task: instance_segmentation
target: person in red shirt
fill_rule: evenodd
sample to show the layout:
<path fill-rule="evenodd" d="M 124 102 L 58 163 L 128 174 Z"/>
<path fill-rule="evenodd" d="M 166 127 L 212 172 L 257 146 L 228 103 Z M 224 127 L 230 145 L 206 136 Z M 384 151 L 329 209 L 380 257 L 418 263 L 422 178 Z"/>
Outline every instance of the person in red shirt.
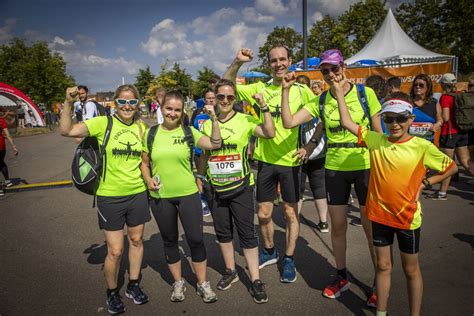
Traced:
<path fill-rule="evenodd" d="M 440 83 L 444 92 L 439 100 L 442 110 L 443 124 L 441 128 L 440 143 L 440 150 L 452 159 L 455 153 L 459 161 L 468 173 L 472 176 L 474 176 L 474 170 L 470 163 L 470 154 L 468 148 L 468 133 L 461 130 L 456 126 L 455 117 L 456 76 L 451 73 L 445 73 L 440 80 Z M 435 200 L 447 200 L 447 192 L 451 178 L 450 176 L 441 182 L 440 190 L 426 197 Z"/>
<path fill-rule="evenodd" d="M 5 184 L 8 188 L 13 185 L 9 177 L 8 168 L 5 162 L 6 150 L 6 146 L 5 139 L 7 139 L 11 146 L 13 150 L 15 155 L 17 155 L 18 151 L 8 130 L 6 120 L 2 117 L 0 117 L 0 169 L 5 179 Z M 3 190 L 0 189 L 0 196 L 3 196 L 4 194 Z"/>

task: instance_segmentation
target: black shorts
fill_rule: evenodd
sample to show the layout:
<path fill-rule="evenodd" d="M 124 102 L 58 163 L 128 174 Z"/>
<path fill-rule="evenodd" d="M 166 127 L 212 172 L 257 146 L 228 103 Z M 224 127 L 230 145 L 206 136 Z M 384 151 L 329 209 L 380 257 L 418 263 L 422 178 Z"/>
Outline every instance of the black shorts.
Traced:
<path fill-rule="evenodd" d="M 321 158 L 314 160 L 310 160 L 306 163 L 302 165 L 301 173 L 300 192 L 300 198 L 302 200 L 305 189 L 306 176 L 308 177 L 310 188 L 312 192 L 314 199 L 325 199 L 326 197 L 325 174 L 325 170 L 324 166 L 325 162 L 325 158 Z"/>
<path fill-rule="evenodd" d="M 114 231 L 123 229 L 126 222 L 128 227 L 134 227 L 145 223 L 151 220 L 147 191 L 133 195 L 113 197 L 97 196 L 97 207 L 99 227 L 102 229 L 109 231 Z"/>
<path fill-rule="evenodd" d="M 455 133 L 457 134 L 442 135 L 439 140 L 440 148 L 451 149 L 468 146 L 469 140 L 468 133 Z"/>
<path fill-rule="evenodd" d="M 290 167 L 271 164 L 259 161 L 258 163 L 257 186 L 257 202 L 271 202 L 275 200 L 277 195 L 277 186 L 280 182 L 280 191 L 284 202 L 291 203 L 295 203 L 299 201 L 299 183 L 300 185 L 299 174 L 300 166 Z"/>
<path fill-rule="evenodd" d="M 327 169 L 325 171 L 326 192 L 328 205 L 347 205 L 351 190 L 351 186 L 353 183 L 360 206 L 365 206 L 368 188 L 368 184 L 370 175 L 370 169 L 359 170 L 355 171 L 338 171 Z"/>
<path fill-rule="evenodd" d="M 473 129 L 469 131 L 468 134 L 468 146 L 474 146 L 474 129 Z"/>
<path fill-rule="evenodd" d="M 22 114 L 18 114 L 18 119 L 25 119 L 25 114 L 24 113 Z"/>
<path fill-rule="evenodd" d="M 394 240 L 394 236 L 396 233 L 400 251 L 410 254 L 415 254 L 419 252 L 420 235 L 421 227 L 414 230 L 405 230 L 388 226 L 378 223 L 372 221 L 373 246 L 378 247 L 382 247 L 392 245 Z"/>
<path fill-rule="evenodd" d="M 219 242 L 225 243 L 233 241 L 233 237 L 234 225 L 235 225 L 239 238 L 241 248 L 246 249 L 251 249 L 258 246 L 257 231 L 254 224 L 255 207 L 254 198 L 254 186 L 248 186 L 244 191 L 234 198 L 229 200 L 216 200 L 214 206 L 215 206 L 211 211 L 213 219 L 216 236 Z"/>

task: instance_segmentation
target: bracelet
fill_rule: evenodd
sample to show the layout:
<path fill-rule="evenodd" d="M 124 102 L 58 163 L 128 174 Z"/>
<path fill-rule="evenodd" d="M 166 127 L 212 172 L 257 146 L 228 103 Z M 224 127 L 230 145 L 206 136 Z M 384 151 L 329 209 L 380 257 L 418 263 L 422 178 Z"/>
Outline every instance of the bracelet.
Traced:
<path fill-rule="evenodd" d="M 270 111 L 268 106 L 264 106 L 266 107 L 262 107 L 261 110 L 263 113 L 266 113 Z"/>

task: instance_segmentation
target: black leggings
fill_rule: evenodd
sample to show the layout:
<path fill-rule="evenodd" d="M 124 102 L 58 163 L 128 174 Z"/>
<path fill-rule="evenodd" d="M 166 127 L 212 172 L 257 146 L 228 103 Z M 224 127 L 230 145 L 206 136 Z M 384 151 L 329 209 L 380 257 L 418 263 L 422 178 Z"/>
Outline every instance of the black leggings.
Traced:
<path fill-rule="evenodd" d="M 2 173 L 5 179 L 5 180 L 9 180 L 9 178 L 8 169 L 4 159 L 5 159 L 6 154 L 6 150 L 0 150 L 0 170 Z"/>
<path fill-rule="evenodd" d="M 151 209 L 158 226 L 161 233 L 164 244 L 164 250 L 167 264 L 173 264 L 180 261 L 180 255 L 178 245 L 179 234 L 178 229 L 178 215 L 183 226 L 187 242 L 191 250 L 192 262 L 201 262 L 205 261 L 207 257 L 203 239 L 203 221 L 200 198 L 198 193 L 187 196 L 172 198 L 151 199 Z"/>

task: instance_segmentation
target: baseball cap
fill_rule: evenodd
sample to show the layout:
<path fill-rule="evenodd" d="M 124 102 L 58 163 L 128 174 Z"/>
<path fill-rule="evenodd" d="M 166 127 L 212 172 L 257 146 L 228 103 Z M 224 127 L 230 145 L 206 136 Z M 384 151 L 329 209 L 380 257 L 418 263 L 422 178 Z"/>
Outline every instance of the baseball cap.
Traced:
<path fill-rule="evenodd" d="M 445 73 L 441 78 L 439 81 L 439 83 L 451 84 L 455 84 L 457 81 L 455 75 L 451 73 Z"/>
<path fill-rule="evenodd" d="M 397 114 L 408 112 L 411 114 L 413 113 L 413 107 L 409 102 L 399 99 L 390 99 L 383 103 L 382 107 L 381 114 L 386 112 L 399 113 Z"/>
<path fill-rule="evenodd" d="M 341 51 L 338 49 L 331 49 L 324 51 L 320 56 L 320 65 L 325 64 L 330 64 L 337 65 L 343 63 L 344 61 Z"/>

